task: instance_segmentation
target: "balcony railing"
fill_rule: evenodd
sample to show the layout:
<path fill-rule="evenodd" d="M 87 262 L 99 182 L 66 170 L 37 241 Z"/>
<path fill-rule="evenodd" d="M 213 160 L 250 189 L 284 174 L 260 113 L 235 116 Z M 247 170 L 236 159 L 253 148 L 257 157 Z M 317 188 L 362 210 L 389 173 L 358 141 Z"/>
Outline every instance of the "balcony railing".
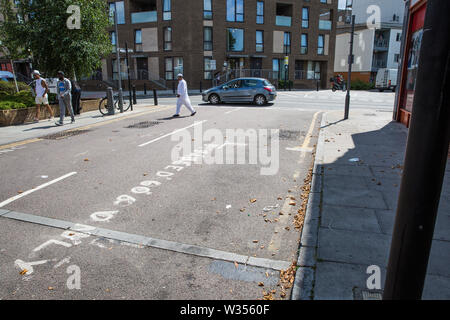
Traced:
<path fill-rule="evenodd" d="M 381 68 L 386 68 L 387 66 L 387 61 L 378 59 L 375 59 L 373 62 L 373 63 L 372 67 L 376 69 Z"/>
<path fill-rule="evenodd" d="M 331 30 L 332 28 L 332 21 L 328 20 L 319 20 L 319 30 Z"/>
<path fill-rule="evenodd" d="M 376 40 L 374 44 L 375 46 L 375 48 L 382 49 L 387 49 L 389 46 L 389 41 L 387 40 Z"/>
<path fill-rule="evenodd" d="M 132 24 L 143 23 L 152 22 L 156 22 L 157 20 L 157 11 L 146 11 L 142 12 L 139 12 L 131 13 L 131 20 Z"/>
<path fill-rule="evenodd" d="M 292 22 L 292 17 L 286 16 L 276 16 L 276 25 L 279 26 L 285 26 L 290 27 Z"/>

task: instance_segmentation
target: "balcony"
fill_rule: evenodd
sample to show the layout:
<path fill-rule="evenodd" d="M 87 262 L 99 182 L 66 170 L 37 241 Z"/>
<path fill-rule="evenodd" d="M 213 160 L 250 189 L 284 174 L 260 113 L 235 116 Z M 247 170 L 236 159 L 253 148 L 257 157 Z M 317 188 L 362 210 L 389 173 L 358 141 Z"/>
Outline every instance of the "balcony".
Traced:
<path fill-rule="evenodd" d="M 332 28 L 332 21 L 328 20 L 319 20 L 319 30 L 331 30 Z"/>
<path fill-rule="evenodd" d="M 131 13 L 131 20 L 132 24 L 142 23 L 155 22 L 157 21 L 157 11 L 144 11 L 142 12 L 137 12 Z"/>
<path fill-rule="evenodd" d="M 292 17 L 284 16 L 276 16 L 276 25 L 279 26 L 283 26 L 290 27 L 292 23 Z"/>
<path fill-rule="evenodd" d="M 388 51 L 389 45 L 389 40 L 385 39 L 383 40 L 375 40 L 374 45 L 374 50 L 377 51 Z"/>

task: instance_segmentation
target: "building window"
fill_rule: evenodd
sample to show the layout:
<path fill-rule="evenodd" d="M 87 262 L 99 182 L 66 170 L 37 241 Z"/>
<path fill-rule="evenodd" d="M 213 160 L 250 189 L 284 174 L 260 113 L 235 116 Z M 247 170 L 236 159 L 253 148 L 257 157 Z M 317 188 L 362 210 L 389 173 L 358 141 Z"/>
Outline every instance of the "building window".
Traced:
<path fill-rule="evenodd" d="M 399 59 L 400 55 L 399 54 L 395 54 L 394 57 L 394 61 L 395 63 L 399 63 Z"/>
<path fill-rule="evenodd" d="M 171 0 L 163 0 L 163 20 L 171 20 Z"/>
<path fill-rule="evenodd" d="M 264 32 L 259 30 L 257 30 L 256 33 L 256 52 L 264 52 Z"/>
<path fill-rule="evenodd" d="M 302 28 L 309 28 L 309 8 L 307 7 L 303 7 L 302 10 Z"/>
<path fill-rule="evenodd" d="M 398 42 L 402 41 L 401 40 L 402 33 L 397 33 L 396 37 L 396 41 Z"/>
<path fill-rule="evenodd" d="M 320 55 L 324 55 L 324 35 L 319 35 L 318 38 L 318 49 L 317 54 Z"/>
<path fill-rule="evenodd" d="M 243 22 L 244 20 L 244 0 L 227 0 L 227 21 L 236 22 Z"/>
<path fill-rule="evenodd" d="M 301 44 L 300 53 L 303 54 L 307 54 L 308 50 L 308 34 L 302 34 L 301 37 Z"/>
<path fill-rule="evenodd" d="M 320 62 L 308 61 L 307 79 L 310 80 L 320 80 L 321 78 L 321 69 Z"/>
<path fill-rule="evenodd" d="M 212 10 L 212 0 L 204 0 L 204 11 L 203 16 L 205 20 L 212 20 L 212 15 L 213 17 Z"/>
<path fill-rule="evenodd" d="M 117 24 L 125 24 L 125 16 L 124 1 L 119 1 L 117 2 L 109 3 L 109 8 L 110 20 L 113 25 L 114 23 L 115 10 L 117 10 Z"/>
<path fill-rule="evenodd" d="M 228 28 L 227 31 L 227 51 L 237 52 L 245 50 L 244 49 L 244 30 L 242 29 Z"/>
<path fill-rule="evenodd" d="M 330 10 L 320 13 L 319 20 L 319 30 L 331 30 L 332 28 L 332 12 L 333 11 Z"/>
<path fill-rule="evenodd" d="M 290 54 L 291 52 L 291 33 L 289 32 L 284 32 L 284 51 L 282 51 L 286 54 Z"/>
<path fill-rule="evenodd" d="M 183 74 L 183 58 L 179 57 L 174 57 L 176 58 L 169 57 L 171 58 L 165 58 L 165 79 L 168 80 L 172 80 L 174 79 L 174 75 L 181 74 L 179 73 Z"/>
<path fill-rule="evenodd" d="M 135 31 L 135 51 L 140 52 L 142 51 L 142 30 L 140 29 L 136 30 Z"/>
<path fill-rule="evenodd" d="M 117 48 L 116 50 L 116 34 L 113 30 L 111 33 L 110 31 L 110 37 L 112 48 L 112 52 L 116 52 Z"/>
<path fill-rule="evenodd" d="M 204 79 L 207 80 L 212 80 L 213 78 L 213 72 L 212 57 L 205 57 L 204 60 Z"/>
<path fill-rule="evenodd" d="M 278 59 L 273 59 L 273 69 L 272 67 L 273 74 L 272 79 L 279 79 L 280 73 L 280 60 Z"/>
<path fill-rule="evenodd" d="M 203 35 L 204 51 L 212 51 L 213 49 L 212 31 L 212 27 L 204 27 L 204 31 Z"/>
<path fill-rule="evenodd" d="M 258 1 L 257 4 L 257 12 L 256 23 L 259 24 L 263 24 L 264 22 L 264 2 L 260 1 Z"/>
<path fill-rule="evenodd" d="M 172 49 L 172 27 L 166 27 L 163 29 L 164 37 L 164 51 L 171 51 Z"/>
<path fill-rule="evenodd" d="M 305 78 L 304 65 L 304 61 L 302 60 L 296 60 L 295 63 L 295 79 L 298 80 L 304 80 Z"/>
<path fill-rule="evenodd" d="M 327 3 L 327 0 L 320 0 L 321 3 Z"/>

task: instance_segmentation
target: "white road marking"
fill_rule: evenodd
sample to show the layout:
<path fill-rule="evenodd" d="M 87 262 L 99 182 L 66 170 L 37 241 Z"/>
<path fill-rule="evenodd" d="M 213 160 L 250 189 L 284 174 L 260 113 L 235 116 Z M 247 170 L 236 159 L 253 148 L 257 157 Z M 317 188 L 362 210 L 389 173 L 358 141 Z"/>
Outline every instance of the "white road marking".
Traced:
<path fill-rule="evenodd" d="M 20 194 L 10 198 L 0 203 L 0 208 L 14 201 L 32 193 L 39 190 L 49 186 L 60 181 L 65 179 L 73 175 L 77 174 L 77 172 L 72 172 L 63 176 L 53 180 L 34 188 L 24 192 Z"/>
<path fill-rule="evenodd" d="M 208 121 L 206 120 L 202 120 L 204 121 L 197 122 L 191 125 L 174 131 L 168 134 L 164 135 L 152 140 L 147 142 L 140 145 L 138 146 L 141 147 L 146 146 L 150 144 L 158 141 L 162 139 L 170 136 L 174 134 L 182 131 L 187 129 L 204 123 Z"/>
<path fill-rule="evenodd" d="M 241 108 L 237 108 L 235 109 L 227 112 L 224 114 L 228 114 L 241 110 Z"/>
<path fill-rule="evenodd" d="M 19 259 L 18 258 L 15 262 L 15 265 L 23 271 L 27 270 L 26 271 L 25 275 L 31 275 L 34 271 L 33 266 L 38 265 L 44 264 L 48 262 L 48 260 L 44 260 L 32 262 L 26 262 Z"/>

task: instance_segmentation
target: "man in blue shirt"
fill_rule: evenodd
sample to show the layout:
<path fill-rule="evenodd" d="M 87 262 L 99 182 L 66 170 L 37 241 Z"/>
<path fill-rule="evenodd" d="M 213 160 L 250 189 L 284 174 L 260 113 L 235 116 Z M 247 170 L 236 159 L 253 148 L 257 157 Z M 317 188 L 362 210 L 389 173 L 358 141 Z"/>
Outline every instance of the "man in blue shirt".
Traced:
<path fill-rule="evenodd" d="M 60 70 L 57 75 L 59 80 L 57 83 L 57 93 L 59 102 L 60 110 L 60 120 L 55 123 L 58 127 L 64 125 L 64 120 L 66 109 L 67 106 L 71 116 L 71 123 L 75 123 L 75 119 L 71 101 L 72 100 L 71 91 L 72 88 L 70 80 L 64 77 L 64 73 Z"/>

